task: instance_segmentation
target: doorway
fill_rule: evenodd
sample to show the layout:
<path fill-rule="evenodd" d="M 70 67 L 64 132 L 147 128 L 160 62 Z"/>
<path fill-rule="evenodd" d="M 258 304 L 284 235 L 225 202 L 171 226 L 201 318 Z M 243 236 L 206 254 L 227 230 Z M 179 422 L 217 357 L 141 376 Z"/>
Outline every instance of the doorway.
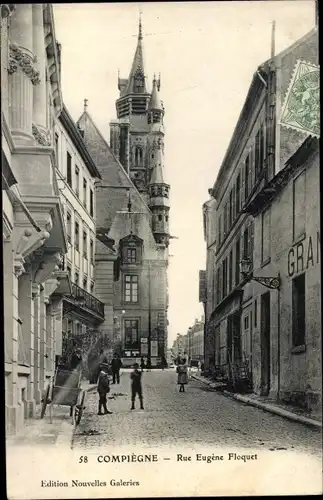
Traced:
<path fill-rule="evenodd" d="M 261 296 L 261 395 L 266 396 L 269 394 L 270 388 L 271 354 L 270 351 L 270 292 L 267 292 Z"/>
<path fill-rule="evenodd" d="M 241 317 L 240 312 L 236 312 L 229 316 L 228 315 L 227 332 L 227 362 L 234 363 L 232 364 L 237 364 L 241 362 Z"/>

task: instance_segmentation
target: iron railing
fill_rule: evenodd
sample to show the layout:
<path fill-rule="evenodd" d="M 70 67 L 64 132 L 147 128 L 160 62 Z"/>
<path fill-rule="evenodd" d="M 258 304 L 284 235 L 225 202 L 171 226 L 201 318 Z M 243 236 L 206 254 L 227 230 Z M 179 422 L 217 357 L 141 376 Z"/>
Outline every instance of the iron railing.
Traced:
<path fill-rule="evenodd" d="M 71 283 L 72 293 L 69 297 L 77 302 L 80 307 L 86 308 L 97 314 L 103 318 L 104 318 L 104 303 L 88 292 L 75 283 Z"/>

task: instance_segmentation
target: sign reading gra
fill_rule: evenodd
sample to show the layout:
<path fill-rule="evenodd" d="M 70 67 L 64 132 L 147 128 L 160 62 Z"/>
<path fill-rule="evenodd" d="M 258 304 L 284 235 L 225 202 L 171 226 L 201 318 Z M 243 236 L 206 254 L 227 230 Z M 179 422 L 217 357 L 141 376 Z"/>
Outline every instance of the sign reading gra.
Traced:
<path fill-rule="evenodd" d="M 292 277 L 295 274 L 300 273 L 318 263 L 319 263 L 320 245 L 320 234 L 318 231 L 315 239 L 310 236 L 310 237 L 298 243 L 294 246 L 289 249 L 288 254 L 288 276 Z"/>
<path fill-rule="evenodd" d="M 296 64 L 290 84 L 284 101 L 280 123 L 283 126 L 293 129 L 318 137 L 320 136 L 320 69 L 316 65 L 299 60 Z"/>

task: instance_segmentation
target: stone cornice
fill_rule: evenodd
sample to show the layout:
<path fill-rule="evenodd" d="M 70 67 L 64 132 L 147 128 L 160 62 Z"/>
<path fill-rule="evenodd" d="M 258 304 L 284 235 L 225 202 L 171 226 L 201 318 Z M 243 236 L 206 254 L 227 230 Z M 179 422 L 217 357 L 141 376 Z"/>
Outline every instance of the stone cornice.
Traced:
<path fill-rule="evenodd" d="M 36 62 L 36 58 L 17 45 L 12 43 L 10 44 L 9 63 L 8 70 L 9 74 L 15 73 L 18 69 L 19 66 L 22 70 L 30 79 L 33 85 L 40 84 L 39 71 L 35 69 L 33 63 Z"/>
<path fill-rule="evenodd" d="M 48 73 L 51 87 L 54 105 L 57 116 L 60 114 L 63 106 L 60 76 L 60 62 L 55 32 L 53 9 L 52 4 L 48 3 L 43 5 L 43 13 L 45 36 L 45 43 L 47 58 Z"/>

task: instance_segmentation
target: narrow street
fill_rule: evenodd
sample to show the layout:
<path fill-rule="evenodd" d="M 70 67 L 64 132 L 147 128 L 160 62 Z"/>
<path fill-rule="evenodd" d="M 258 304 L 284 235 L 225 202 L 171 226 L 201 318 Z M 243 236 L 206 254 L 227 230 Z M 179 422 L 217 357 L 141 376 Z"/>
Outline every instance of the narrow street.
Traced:
<path fill-rule="evenodd" d="M 158 370 L 143 373 L 144 410 L 139 410 L 139 400 L 134 411 L 130 411 L 130 386 L 129 371 L 123 370 L 120 385 L 111 385 L 110 398 L 115 394 L 115 399 L 109 399 L 108 407 L 114 414 L 98 417 L 97 412 L 98 395 L 95 390 L 88 392 L 84 416 L 73 437 L 73 448 L 92 449 L 105 446 L 167 446 L 200 445 L 222 447 L 245 447 L 262 450 L 301 452 L 320 458 L 321 437 L 318 431 L 232 400 L 210 389 L 199 381 L 191 379 L 184 395 L 178 392 L 176 373 L 172 368 L 164 371 Z"/>

